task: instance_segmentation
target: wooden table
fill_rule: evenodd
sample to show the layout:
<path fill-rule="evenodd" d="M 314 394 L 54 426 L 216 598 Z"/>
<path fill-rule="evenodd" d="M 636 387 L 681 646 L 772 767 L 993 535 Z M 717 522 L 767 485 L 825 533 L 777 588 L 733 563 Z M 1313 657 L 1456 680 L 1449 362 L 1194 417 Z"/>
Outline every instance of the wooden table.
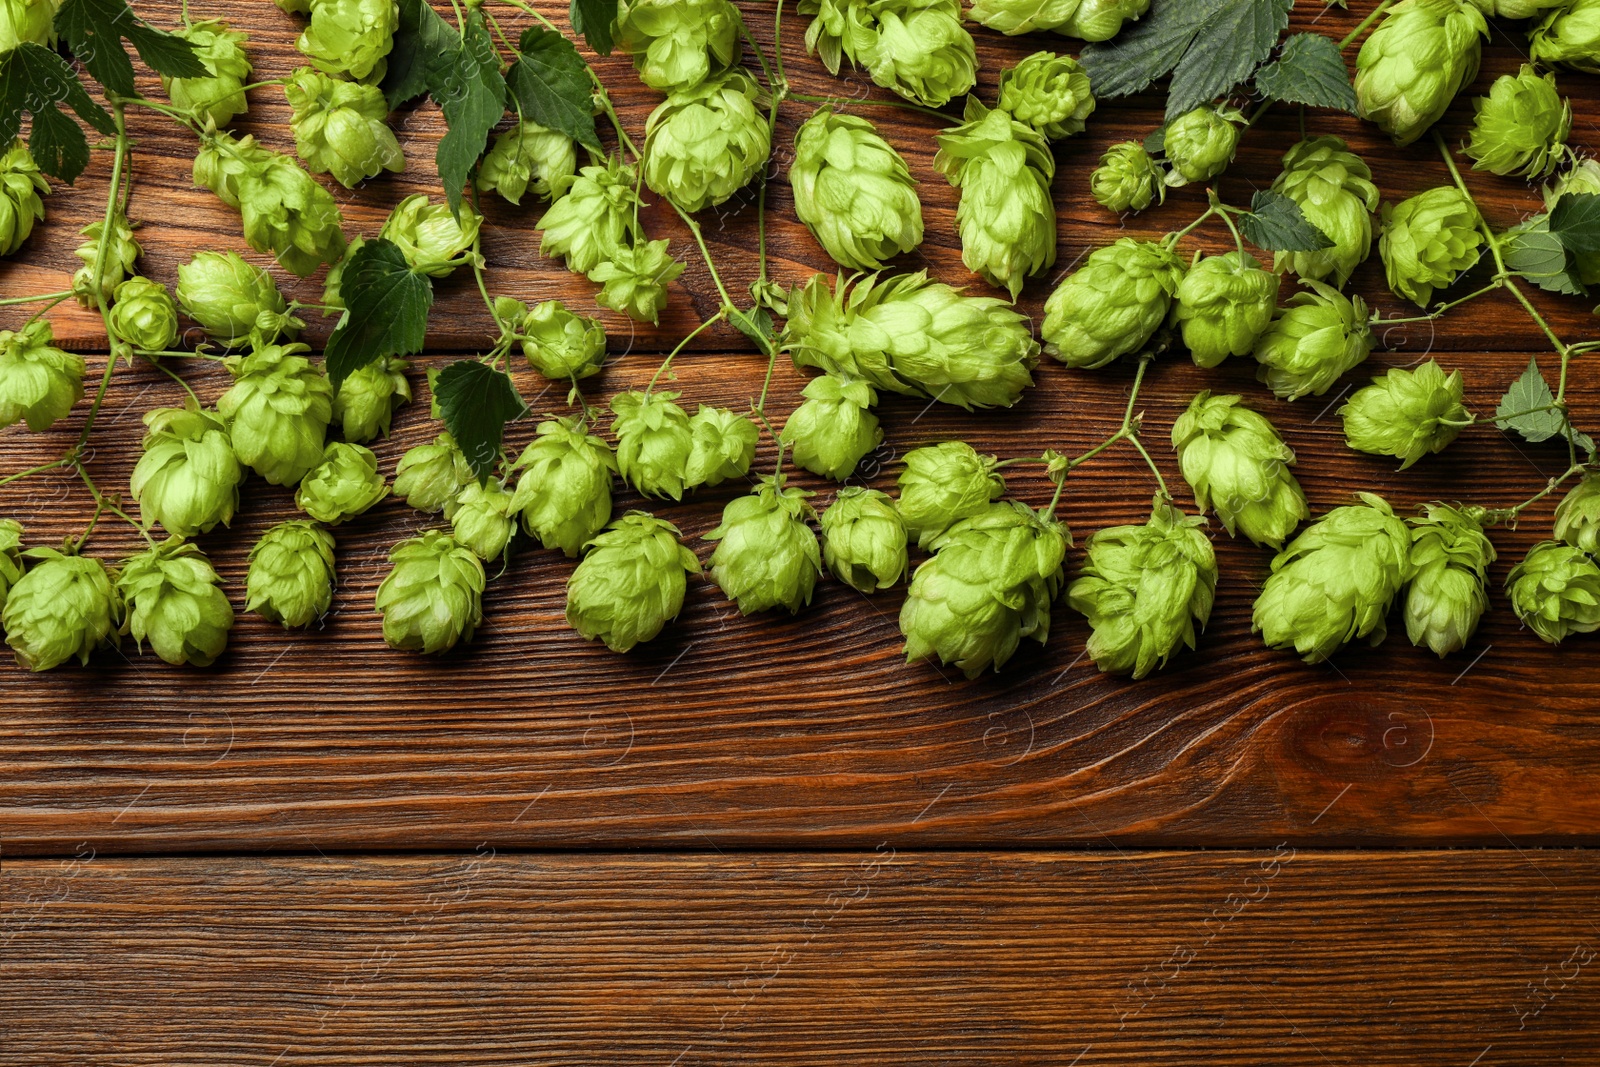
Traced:
<path fill-rule="evenodd" d="M 1141 683 L 1100 675 L 1084 657 L 1085 622 L 1058 604 L 1051 641 L 981 680 L 901 660 L 900 589 L 868 599 L 831 580 L 799 616 L 742 618 L 713 585 L 696 580 L 678 624 L 626 657 L 580 640 L 561 619 L 569 560 L 524 544 L 485 597 L 486 622 L 472 647 L 432 660 L 387 649 L 371 601 L 391 543 L 427 524 L 397 501 L 340 528 L 337 607 L 319 629 L 287 633 L 241 611 L 230 650 L 212 671 L 172 668 L 129 647 L 40 677 L 0 668 L 0 1007 L 7 1064 L 767 1063 L 1537 1064 L 1594 1062 L 1596 1015 L 1600 827 L 1600 663 L 1593 638 L 1550 648 L 1519 626 L 1498 589 L 1512 563 L 1549 531 L 1553 497 L 1496 537 L 1495 604 L 1468 648 L 1443 662 L 1396 635 L 1317 667 L 1260 647 L 1249 609 L 1271 554 L 1216 533 L 1222 583 L 1202 646 Z M 1156 365 L 1139 404 L 1168 481 L 1181 486 L 1164 436 L 1198 388 L 1243 392 L 1283 428 L 1316 512 L 1370 488 L 1406 510 L 1433 498 L 1510 505 L 1565 467 L 1565 452 L 1479 428 L 1411 471 L 1346 449 L 1336 411 L 1342 388 L 1288 406 L 1255 384 L 1249 359 L 1201 372 L 1179 356 Z M 1118 424 L 1133 367 L 1079 373 L 1048 361 L 1016 409 L 979 414 L 888 396 L 869 484 L 890 487 L 905 449 L 957 436 L 1003 456 L 1087 448 Z M 196 249 L 243 248 L 238 217 L 189 182 L 193 138 L 143 112 L 134 116 L 134 202 L 148 275 L 166 282 Z M 1119 221 L 1088 200 L 1086 178 L 1107 145 L 1154 128 L 1162 103 L 1147 95 L 1101 104 L 1086 135 L 1058 146 L 1059 263 L 1021 302 L 1037 318 L 1048 288 L 1094 246 L 1179 228 L 1202 208 L 1203 191 L 1178 189 L 1162 209 Z M 1396 327 L 1346 385 L 1429 356 L 1465 372 L 1471 408 L 1484 413 L 1546 342 L 1510 297 L 1493 296 L 1429 324 Z M 683 227 L 657 204 L 646 223 L 689 261 L 659 330 L 605 314 L 614 353 L 599 395 L 646 381 L 666 349 L 717 306 Z M 591 307 L 593 287 L 536 254 L 538 206 L 490 202 L 484 240 L 493 292 Z M 953 191 L 931 165 L 935 118 L 863 105 L 922 181 L 928 241 L 903 264 L 963 285 Z M 75 189 L 57 188 L 46 225 L 0 271 L 5 294 L 64 288 L 80 228 L 100 212 L 109 168 L 101 151 Z M 1061 510 L 1078 536 L 1145 516 L 1153 487 L 1133 453 L 1119 449 L 1073 475 Z M 431 158 L 443 125 L 431 104 L 395 115 L 409 169 L 339 196 L 350 233 L 371 234 L 402 195 L 439 192 Z M 126 484 L 147 407 L 179 403 L 177 385 L 139 366 L 117 374 L 90 465 L 102 486 Z M 736 332 L 708 330 L 676 368 L 686 400 L 744 407 L 765 366 Z M 1348 137 L 1392 202 L 1449 179 L 1429 141 L 1398 150 L 1352 117 L 1313 112 L 1309 127 Z M 79 530 L 88 512 L 76 481 L 55 473 L 0 488 L 0 509 L 46 543 Z M 253 480 L 234 527 L 201 537 L 241 609 L 245 553 L 258 534 L 293 511 L 290 495 Z M 488 344 L 491 328 L 469 276 L 443 282 L 421 368 Z M 1234 203 L 1269 183 L 1299 127 L 1294 108 L 1276 107 L 1247 135 L 1222 191 Z M 263 1 L 227 7 L 196 2 L 247 30 L 259 77 L 289 72 L 298 23 Z M 710 243 L 738 292 L 754 277 L 754 192 L 705 217 Z M 772 184 L 774 272 L 786 284 L 832 267 Z M 783 52 L 796 91 L 882 99 L 861 74 L 834 80 L 801 47 L 804 20 L 787 16 Z M 1440 126 L 1459 143 L 1477 94 L 1523 59 L 1516 27 L 1497 26 L 1479 76 Z M 55 431 L 0 434 L 4 472 L 50 460 L 81 426 L 82 407 Z M 1535 189 L 1475 173 L 1468 181 L 1497 227 L 1537 210 Z M 1600 150 L 1600 89 L 1590 77 L 1563 73 L 1579 149 Z M 737 483 L 664 509 L 698 551 Z M 636 131 L 656 99 L 615 56 L 595 63 Z M 282 96 L 261 88 L 238 128 L 292 151 Z M 977 32 L 986 100 L 1001 67 L 1050 42 Z M 421 402 L 375 448 L 385 466 L 436 431 Z M 1593 335 L 1587 301 L 1534 296 L 1568 341 Z M 1581 362 L 1569 391 L 1578 424 L 1600 428 L 1600 386 Z M 58 332 L 87 353 L 104 347 L 94 319 L 67 304 L 55 314 Z M 1337 38 L 1371 7 L 1348 12 L 1304 2 L 1296 20 Z M 1389 316 L 1415 312 L 1386 292 L 1376 254 L 1352 286 Z M 1036 467 L 1007 472 L 1011 493 L 1038 506 L 1052 488 Z M 784 105 L 776 154 L 781 169 L 810 105 Z M 226 388 L 222 370 L 195 364 L 182 373 L 208 401 Z M 107 557 L 135 550 L 132 531 L 105 526 L 92 545 Z M 793 407 L 803 376 L 779 364 L 776 409 Z M 517 381 L 537 408 L 564 409 L 526 372 Z M 770 42 L 770 6 L 743 4 L 758 39 Z M 322 283 L 279 276 L 289 295 L 316 300 Z"/>

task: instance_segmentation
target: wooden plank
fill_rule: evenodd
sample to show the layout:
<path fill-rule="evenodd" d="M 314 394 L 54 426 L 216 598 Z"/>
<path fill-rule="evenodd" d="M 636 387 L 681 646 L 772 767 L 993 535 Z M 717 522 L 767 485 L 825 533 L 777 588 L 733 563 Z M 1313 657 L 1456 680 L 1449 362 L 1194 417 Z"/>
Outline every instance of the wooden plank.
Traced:
<path fill-rule="evenodd" d="M 81 859 L 8 863 L 1 879 L 7 979 L 0 991 L 9 1057 L 29 1064 L 375 1065 L 392 1063 L 575 1064 L 851 1063 L 1248 1065 L 1273 1062 L 1461 1067 L 1587 1062 L 1600 1037 L 1595 988 L 1597 857 L 1582 852 L 1329 854 L 1283 846 L 1273 851 L 1218 854 L 911 854 L 887 846 L 863 853 L 706 856 L 526 856 L 479 852 L 398 858 Z"/>

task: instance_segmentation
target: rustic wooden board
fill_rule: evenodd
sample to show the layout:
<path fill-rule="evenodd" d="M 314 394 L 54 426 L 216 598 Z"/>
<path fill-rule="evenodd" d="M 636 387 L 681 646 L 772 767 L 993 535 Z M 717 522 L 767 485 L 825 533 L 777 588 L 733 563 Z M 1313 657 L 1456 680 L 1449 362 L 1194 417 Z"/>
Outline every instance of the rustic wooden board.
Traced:
<path fill-rule="evenodd" d="M 1583 852 L 1342 854 L 1293 849 L 1219 854 L 903 854 L 887 846 L 866 853 L 656 857 L 469 854 L 396 858 L 117 859 L 104 856 L 7 863 L 0 884 L 7 979 L 0 988 L 9 1059 L 37 1066 L 109 1062 L 130 1065 L 575 1064 L 861 1063 L 902 1064 L 1359 1064 L 1454 1067 L 1589 1063 L 1600 1035 L 1596 1004 L 1595 856 Z"/>
<path fill-rule="evenodd" d="M 561 847 L 984 844 L 1271 846 L 1276 843 L 1590 843 L 1600 840 L 1600 802 L 1588 786 L 1599 747 L 1600 673 L 1591 639 L 1551 649 L 1520 628 L 1501 598 L 1466 651 L 1442 663 L 1395 636 L 1379 650 L 1351 649 L 1323 667 L 1264 650 L 1249 632 L 1249 606 L 1271 554 L 1218 535 L 1223 584 L 1202 648 L 1143 683 L 1103 677 L 1083 658 L 1085 624 L 1059 605 L 1049 646 L 1022 652 L 1003 674 L 968 683 L 952 671 L 899 663 L 898 591 L 868 600 L 831 581 L 799 617 L 742 619 L 709 582 L 695 583 L 682 619 L 659 641 L 622 658 L 580 640 L 560 619 L 569 560 L 524 545 L 486 597 L 487 622 L 475 646 L 437 661 L 387 650 L 370 603 L 390 544 L 425 523 L 397 502 L 341 528 L 338 609 L 318 632 L 286 634 L 242 613 L 232 649 L 212 672 L 171 668 L 131 648 L 40 678 L 0 668 L 0 831 L 6 852 L 111 851 L 510 846 Z M 1406 509 L 1435 497 L 1504 505 L 1528 496 L 1565 465 L 1565 452 L 1474 428 L 1453 450 L 1406 471 L 1343 447 L 1335 394 L 1283 405 L 1254 383 L 1249 361 L 1208 373 L 1173 360 L 1154 368 L 1143 399 L 1150 442 L 1177 486 L 1164 435 L 1196 389 L 1242 390 L 1277 421 L 1302 457 L 1297 471 L 1318 511 L 1372 488 Z M 888 443 L 864 471 L 872 485 L 892 486 L 898 454 L 953 436 L 1004 456 L 1086 448 L 1117 425 L 1132 368 L 1080 373 L 1050 363 L 1015 410 L 977 415 L 890 397 L 882 408 Z M 240 247 L 237 218 L 186 184 L 193 142 L 140 115 L 136 203 L 153 277 L 167 279 L 196 247 Z M 1542 342 L 1514 304 L 1492 298 L 1453 313 L 1437 331 L 1401 327 L 1348 384 L 1430 353 L 1466 371 L 1472 408 L 1485 412 Z M 1061 261 L 1052 279 L 1123 226 L 1085 198 L 1086 175 L 1105 144 L 1152 127 L 1159 100 L 1104 103 L 1088 136 L 1060 149 Z M 498 207 L 488 228 L 495 291 L 588 304 L 591 286 L 536 256 L 535 210 Z M 0 272 L 5 294 L 62 286 L 71 267 L 72 234 L 102 198 L 104 171 L 92 170 L 53 200 L 51 221 Z M 929 267 L 950 282 L 966 281 L 953 234 L 954 195 L 930 164 L 934 120 L 895 109 L 870 112 L 925 182 Z M 1129 451 L 1075 473 L 1062 510 L 1078 535 L 1143 517 L 1154 486 Z M 119 371 L 91 464 L 103 486 L 123 485 L 137 455 L 140 412 L 182 394 L 156 371 Z M 403 117 L 411 172 L 342 194 L 353 229 L 368 233 L 402 194 L 432 188 L 437 113 L 425 106 Z M 742 406 L 758 391 L 764 363 L 724 333 L 679 369 L 686 400 Z M 77 531 L 86 516 L 81 489 L 63 475 L 0 487 L 0 506 L 46 543 Z M 1431 147 L 1394 148 L 1351 119 L 1316 113 L 1310 123 L 1351 137 L 1393 198 L 1447 180 Z M 691 261 L 676 312 L 598 379 L 599 396 L 646 380 L 661 350 L 713 306 L 705 273 Z M 261 530 L 293 513 L 289 494 L 253 482 L 235 528 L 202 538 L 241 607 L 245 551 Z M 1284 108 L 1249 135 L 1225 190 L 1236 201 L 1269 181 L 1298 121 Z M 433 319 L 439 351 L 482 344 L 485 320 L 470 279 L 450 280 Z M 265 3 L 228 12 L 249 31 L 262 77 L 290 70 L 294 23 Z M 774 185 L 776 276 L 790 282 L 825 264 Z M 77 433 L 81 413 L 48 434 L 0 433 L 5 472 L 51 459 Z M 736 286 L 751 276 L 753 211 L 707 225 Z M 784 48 L 797 89 L 859 95 L 862 77 L 841 85 L 798 49 L 803 21 L 786 19 Z M 728 485 L 661 511 L 697 540 L 742 487 Z M 1495 221 L 1508 224 L 1538 202 L 1521 184 L 1472 175 Z M 1600 90 L 1593 79 L 1567 74 L 1560 84 L 1578 103 L 1574 142 L 1599 141 Z M 1495 583 L 1550 524 L 1546 505 L 1498 537 Z M 386 465 L 435 431 L 421 403 L 405 410 L 379 453 Z M 1125 221 L 1129 233 L 1156 234 L 1192 218 L 1199 194 L 1180 189 L 1164 210 Z M 636 130 L 653 101 L 616 58 L 599 62 Z M 1001 66 L 1040 44 L 978 32 L 987 94 Z M 288 148 L 285 106 L 259 89 L 247 129 Z M 1578 421 L 1600 427 L 1600 387 L 1580 363 L 1570 393 Z M 1587 303 L 1540 299 L 1566 337 L 1591 335 Z M 1477 90 L 1519 61 L 1514 41 L 1500 33 L 1489 46 Z M 1051 489 L 1035 469 L 1010 478 L 1015 495 L 1041 505 Z M 1356 287 L 1395 315 L 1375 258 Z M 130 532 L 103 526 L 93 546 L 108 556 L 133 550 Z M 88 350 L 97 345 L 89 318 L 67 312 L 62 331 Z M 775 410 L 789 410 L 803 378 L 779 366 Z M 184 367 L 202 398 L 220 394 L 224 374 Z M 1456 141 L 1471 111 L 1464 96 L 1442 128 Z M 1358 16 L 1330 9 L 1317 28 L 1339 33 Z M 787 106 L 783 144 L 810 108 Z M 766 5 L 748 4 L 751 24 L 766 38 Z M 651 226 L 688 243 L 658 208 Z M 1036 311 L 1048 286 L 1035 282 L 1023 303 Z M 531 419 L 511 428 L 515 448 L 532 436 Z M 542 388 L 529 373 L 519 383 L 531 399 Z M 563 410 L 555 389 L 534 406 Z M 291 290 L 314 300 L 317 282 Z"/>

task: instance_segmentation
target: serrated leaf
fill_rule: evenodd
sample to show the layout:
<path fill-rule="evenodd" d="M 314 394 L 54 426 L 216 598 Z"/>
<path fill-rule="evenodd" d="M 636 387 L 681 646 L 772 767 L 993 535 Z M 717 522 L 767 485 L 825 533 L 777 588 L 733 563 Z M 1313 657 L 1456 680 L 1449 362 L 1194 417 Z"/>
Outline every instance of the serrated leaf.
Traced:
<path fill-rule="evenodd" d="M 614 44 L 612 27 L 617 15 L 618 0 L 570 0 L 570 18 L 574 31 L 583 35 L 590 47 L 599 55 L 609 55 Z"/>
<path fill-rule="evenodd" d="M 399 21 L 390 53 L 386 58 L 387 69 L 381 84 L 388 106 L 393 109 L 433 89 L 445 64 L 460 49 L 461 39 L 456 30 L 440 17 L 427 0 L 399 0 Z"/>
<path fill-rule="evenodd" d="M 385 238 L 368 239 L 352 256 L 342 272 L 341 289 L 347 307 L 324 348 L 326 371 L 336 390 L 347 375 L 383 356 L 413 354 L 423 349 L 427 316 L 433 300 L 431 278 L 411 269 L 399 247 Z"/>
<path fill-rule="evenodd" d="M 1571 254 L 1556 235 L 1549 232 L 1549 216 L 1540 214 L 1502 235 L 1505 261 L 1509 269 L 1544 290 L 1569 295 L 1583 295 L 1586 291 L 1577 274 Z"/>
<path fill-rule="evenodd" d="M 448 128 L 437 149 L 436 164 L 452 213 L 458 216 L 465 182 L 485 148 L 489 133 L 505 113 L 506 83 L 501 71 L 501 59 L 481 15 L 474 12 L 469 14 L 456 50 L 441 67 L 437 81 L 430 91 L 442 109 Z"/>
<path fill-rule="evenodd" d="M 735 328 L 765 352 L 770 350 L 776 343 L 776 334 L 773 317 L 766 308 L 757 307 L 730 316 L 729 320 Z"/>
<path fill-rule="evenodd" d="M 34 116 L 28 145 L 37 163 L 44 172 L 72 184 L 89 160 L 89 147 L 82 129 L 56 106 L 64 102 L 103 134 L 112 135 L 116 130 L 110 115 L 91 98 L 70 66 L 56 52 L 30 41 L 0 54 L 0 146 L 7 146 L 19 135 L 24 111 Z"/>
<path fill-rule="evenodd" d="M 526 412 L 527 408 L 508 375 L 475 360 L 464 360 L 445 366 L 434 383 L 434 394 L 444 422 L 479 479 L 484 481 L 492 471 L 499 454 L 506 423 Z"/>
<path fill-rule="evenodd" d="M 1197 2 L 1172 2 L 1156 4 L 1155 10 L 1126 29 L 1109 42 L 1087 44 L 1080 52 L 1080 61 L 1088 73 L 1095 96 L 1099 98 L 1119 97 L 1139 92 L 1176 65 L 1208 17 L 1208 5 Z"/>
<path fill-rule="evenodd" d="M 1322 35 L 1308 32 L 1292 35 L 1285 42 L 1277 59 L 1259 69 L 1254 78 L 1257 88 L 1269 98 L 1283 102 L 1341 110 L 1353 114 L 1357 108 L 1357 101 L 1343 57 L 1336 42 Z"/>
<path fill-rule="evenodd" d="M 159 73 L 173 77 L 194 78 L 213 76 L 202 63 L 193 44 L 173 34 L 154 28 L 136 15 L 124 0 L 65 0 L 55 14 L 54 27 L 92 76 L 111 93 L 127 97 L 135 96 L 134 70 L 122 42 L 124 37 L 133 44 L 145 64 Z"/>
<path fill-rule="evenodd" d="M 1516 430 L 1523 438 L 1532 443 L 1542 442 L 1563 433 L 1568 424 L 1562 413 L 1554 410 L 1535 411 L 1530 409 L 1545 407 L 1554 403 L 1554 394 L 1540 371 L 1536 359 L 1531 359 L 1528 367 L 1503 396 L 1496 410 L 1496 424 L 1499 428 Z"/>
<path fill-rule="evenodd" d="M 582 144 L 599 151 L 601 147 L 594 122 L 592 87 L 588 66 L 571 42 L 560 33 L 542 28 L 528 28 L 520 37 L 518 54 L 507 72 L 506 84 L 518 104 L 523 119 L 562 132 Z"/>
<path fill-rule="evenodd" d="M 1166 124 L 1162 124 L 1148 134 L 1142 142 L 1146 152 L 1153 156 L 1163 154 L 1166 129 Z"/>
<path fill-rule="evenodd" d="M 1334 246 L 1334 242 L 1305 218 L 1298 204 L 1287 196 L 1268 190 L 1258 190 L 1252 198 L 1251 211 L 1238 216 L 1243 237 L 1266 251 L 1314 251 Z"/>
<path fill-rule="evenodd" d="M 1567 248 L 1575 253 L 1586 254 L 1600 252 L 1600 193 L 1567 193 L 1562 195 L 1549 215 L 1549 230 Z"/>

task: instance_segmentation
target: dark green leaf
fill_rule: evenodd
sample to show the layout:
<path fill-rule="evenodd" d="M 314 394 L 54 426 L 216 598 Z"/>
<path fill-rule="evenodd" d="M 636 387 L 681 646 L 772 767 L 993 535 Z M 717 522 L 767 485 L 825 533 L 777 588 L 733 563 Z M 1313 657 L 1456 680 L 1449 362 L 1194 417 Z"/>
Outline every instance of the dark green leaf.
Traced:
<path fill-rule="evenodd" d="M 135 15 L 124 0 L 65 0 L 55 15 L 54 26 L 96 80 L 113 94 L 130 97 L 135 95 L 133 66 L 121 41 L 124 37 L 134 45 L 145 64 L 159 73 L 182 78 L 211 77 L 192 44 L 176 35 L 154 28 Z"/>
<path fill-rule="evenodd" d="M 39 167 L 45 172 L 71 184 L 82 171 L 89 159 L 89 147 L 82 129 L 55 106 L 64 101 L 86 121 L 106 135 L 116 130 L 109 114 L 90 97 L 70 66 L 57 53 L 35 43 L 24 43 L 0 54 L 0 146 L 8 145 L 19 135 L 24 111 L 34 116 L 29 146 Z"/>
<path fill-rule="evenodd" d="M 527 408 L 507 374 L 475 360 L 464 360 L 447 365 L 439 374 L 434 384 L 434 393 L 443 420 L 477 476 L 484 481 L 492 471 L 500 451 L 505 424 L 526 412 Z"/>
<path fill-rule="evenodd" d="M 1356 112 L 1357 101 L 1344 60 L 1336 42 L 1317 33 L 1299 33 L 1287 39 L 1277 59 L 1259 69 L 1254 77 L 1257 88 L 1269 98 L 1284 102 Z"/>
<path fill-rule="evenodd" d="M 399 22 L 392 49 L 386 59 L 387 69 L 381 85 L 390 108 L 395 108 L 433 89 L 448 60 L 460 49 L 461 41 L 458 32 L 441 18 L 426 0 L 399 0 Z"/>
<path fill-rule="evenodd" d="M 1555 235 L 1549 232 L 1549 216 L 1540 214 L 1502 235 L 1506 263 L 1508 268 L 1542 289 L 1568 295 L 1583 295 L 1585 289 L 1578 277 L 1572 255 Z"/>
<path fill-rule="evenodd" d="M 1535 359 L 1531 359 L 1527 369 L 1509 388 L 1498 404 L 1496 424 L 1502 429 L 1514 429 L 1527 440 L 1534 443 L 1545 441 L 1562 433 L 1567 424 L 1563 413 L 1554 410 L 1532 411 L 1554 403 L 1553 391 L 1543 377 Z"/>
<path fill-rule="evenodd" d="M 772 316 L 766 308 L 757 307 L 730 316 L 730 322 L 744 335 L 765 352 L 770 350 L 776 343 L 776 333 Z"/>
<path fill-rule="evenodd" d="M 468 177 L 483 152 L 490 132 L 504 114 L 506 99 L 506 83 L 501 71 L 501 59 L 480 13 L 470 13 L 455 51 L 442 66 L 436 84 L 429 90 L 442 109 L 448 128 L 438 147 L 436 155 L 437 168 L 452 212 L 458 215 L 464 187 Z"/>
<path fill-rule="evenodd" d="M 1262 249 L 1269 251 L 1312 251 L 1332 247 L 1334 242 L 1305 218 L 1299 206 L 1294 200 L 1269 190 L 1258 190 L 1252 199 L 1251 211 L 1239 216 L 1239 224 L 1244 237 Z"/>
<path fill-rule="evenodd" d="M 1081 50 L 1080 61 L 1089 74 L 1092 89 L 1096 98 L 1119 97 L 1142 91 L 1156 79 L 1174 68 L 1208 18 L 1209 6 L 1205 3 L 1167 0 L 1156 5 L 1154 11 L 1124 30 L 1109 42 L 1088 44 Z"/>
<path fill-rule="evenodd" d="M 1152 131 L 1144 138 L 1143 145 L 1145 151 L 1151 155 L 1158 155 L 1164 152 L 1164 143 L 1167 126 L 1163 124 Z"/>
<path fill-rule="evenodd" d="M 617 15 L 618 0 L 570 0 L 570 19 L 575 32 L 581 33 L 591 48 L 598 54 L 609 55 L 614 44 L 612 27 Z"/>
<path fill-rule="evenodd" d="M 346 309 L 328 341 L 324 353 L 327 373 L 336 389 L 347 375 L 380 357 L 420 352 L 423 347 L 427 316 L 433 300 L 431 278 L 411 269 L 399 247 L 384 238 L 366 240 L 345 266 L 340 283 Z"/>
<path fill-rule="evenodd" d="M 601 147 L 594 123 L 592 85 L 587 65 L 570 41 L 556 31 L 530 27 L 521 34 L 518 55 L 508 70 L 506 82 L 520 109 L 522 118 L 564 133 L 580 143 L 599 151 Z"/>
<path fill-rule="evenodd" d="M 1567 249 L 1580 254 L 1600 253 L 1600 194 L 1588 193 L 1565 193 L 1550 212 L 1549 229 Z"/>

